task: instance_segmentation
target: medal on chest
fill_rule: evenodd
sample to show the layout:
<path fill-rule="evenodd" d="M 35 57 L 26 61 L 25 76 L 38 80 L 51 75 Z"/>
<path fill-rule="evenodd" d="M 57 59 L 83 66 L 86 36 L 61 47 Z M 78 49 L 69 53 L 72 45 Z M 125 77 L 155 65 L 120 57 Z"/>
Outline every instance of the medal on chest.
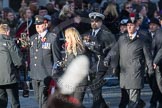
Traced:
<path fill-rule="evenodd" d="M 51 44 L 46 42 L 42 43 L 42 49 L 51 49 Z"/>

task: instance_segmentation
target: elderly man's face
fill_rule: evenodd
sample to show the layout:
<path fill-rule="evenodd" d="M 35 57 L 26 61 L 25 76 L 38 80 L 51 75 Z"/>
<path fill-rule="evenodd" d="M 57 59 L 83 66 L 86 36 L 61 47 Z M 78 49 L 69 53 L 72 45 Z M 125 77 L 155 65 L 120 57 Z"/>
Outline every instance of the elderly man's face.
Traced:
<path fill-rule="evenodd" d="M 151 23 L 149 25 L 149 29 L 151 32 L 155 32 L 158 28 L 159 30 L 159 26 L 157 24 Z"/>
<path fill-rule="evenodd" d="M 132 34 L 134 34 L 136 30 L 136 25 L 132 23 L 128 23 L 127 26 L 127 30 L 129 35 Z"/>
<path fill-rule="evenodd" d="M 91 20 L 91 28 L 93 29 L 97 29 L 101 27 L 102 25 L 102 20 Z"/>

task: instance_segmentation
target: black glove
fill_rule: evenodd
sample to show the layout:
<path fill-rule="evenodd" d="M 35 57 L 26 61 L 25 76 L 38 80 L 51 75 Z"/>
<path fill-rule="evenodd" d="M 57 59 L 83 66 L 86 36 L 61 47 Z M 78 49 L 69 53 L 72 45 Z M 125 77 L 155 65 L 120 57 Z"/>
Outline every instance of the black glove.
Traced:
<path fill-rule="evenodd" d="M 150 77 L 154 76 L 155 72 L 155 70 L 153 69 L 149 69 L 148 72 L 148 76 Z"/>

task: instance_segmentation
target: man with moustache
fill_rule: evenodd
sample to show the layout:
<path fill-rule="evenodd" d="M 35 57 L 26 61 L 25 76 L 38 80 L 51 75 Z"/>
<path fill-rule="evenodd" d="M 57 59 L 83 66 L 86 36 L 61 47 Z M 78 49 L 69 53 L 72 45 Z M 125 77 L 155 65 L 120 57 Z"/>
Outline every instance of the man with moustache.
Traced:
<path fill-rule="evenodd" d="M 103 81 L 104 75 L 106 74 L 107 68 L 103 65 L 103 61 L 107 54 L 111 48 L 115 43 L 116 42 L 115 38 L 113 34 L 107 31 L 102 28 L 103 22 L 101 21 L 103 21 L 105 17 L 103 14 L 97 12 L 93 12 L 89 14 L 89 16 L 91 23 L 91 27 L 92 29 L 89 34 L 89 43 L 86 47 L 89 56 L 90 62 L 90 80 L 91 84 L 90 88 L 93 95 L 93 103 L 92 108 L 108 108 L 104 99 L 102 96 L 102 88 L 103 84 L 101 84 Z"/>

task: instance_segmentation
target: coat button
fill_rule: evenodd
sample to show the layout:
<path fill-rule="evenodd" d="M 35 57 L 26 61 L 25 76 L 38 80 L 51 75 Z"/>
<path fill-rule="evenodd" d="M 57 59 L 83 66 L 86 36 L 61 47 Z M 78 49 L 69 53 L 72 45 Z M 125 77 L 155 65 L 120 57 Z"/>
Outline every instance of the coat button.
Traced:
<path fill-rule="evenodd" d="M 33 65 L 36 66 L 36 64 Z"/>
<path fill-rule="evenodd" d="M 37 59 L 37 56 L 35 56 L 35 59 Z"/>
<path fill-rule="evenodd" d="M 38 49 L 36 49 L 36 52 L 38 52 Z"/>

